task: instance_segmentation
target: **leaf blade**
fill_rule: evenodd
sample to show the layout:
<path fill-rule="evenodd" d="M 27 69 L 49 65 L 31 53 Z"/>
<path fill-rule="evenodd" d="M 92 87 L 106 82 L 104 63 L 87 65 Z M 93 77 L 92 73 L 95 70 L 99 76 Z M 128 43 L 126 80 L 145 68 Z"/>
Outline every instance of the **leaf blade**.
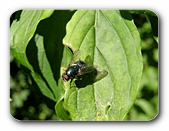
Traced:
<path fill-rule="evenodd" d="M 20 17 L 19 21 L 13 21 L 13 22 L 10 29 L 10 48 L 13 53 L 15 57 L 20 63 L 26 67 L 31 70 L 33 70 L 33 69 L 28 60 L 26 54 L 26 50 L 28 43 L 34 34 L 35 31 L 38 24 L 41 20 L 46 18 L 50 16 L 53 12 L 53 10 L 23 10 Z"/>
<path fill-rule="evenodd" d="M 104 78 L 97 82 L 92 84 L 93 85 L 88 85 L 84 88 L 76 89 L 68 87 L 68 91 L 65 103 L 73 119 L 88 120 L 122 120 L 131 107 L 135 100 L 137 95 L 139 84 L 141 79 L 142 65 L 142 61 L 140 39 L 139 34 L 132 20 L 132 17 L 127 12 L 123 11 L 112 11 L 108 10 L 94 11 L 90 10 L 88 11 L 84 11 L 80 10 L 75 13 L 71 21 L 67 25 L 67 33 L 63 41 L 64 44 L 70 46 L 74 51 L 78 49 L 81 51 L 80 59 L 85 60 L 85 57 L 88 55 L 92 56 L 93 64 L 98 66 L 98 70 L 102 70 L 106 69 L 108 71 L 108 75 Z M 74 99 L 74 104 L 70 104 Z M 86 100 L 87 102 L 83 101 Z"/>

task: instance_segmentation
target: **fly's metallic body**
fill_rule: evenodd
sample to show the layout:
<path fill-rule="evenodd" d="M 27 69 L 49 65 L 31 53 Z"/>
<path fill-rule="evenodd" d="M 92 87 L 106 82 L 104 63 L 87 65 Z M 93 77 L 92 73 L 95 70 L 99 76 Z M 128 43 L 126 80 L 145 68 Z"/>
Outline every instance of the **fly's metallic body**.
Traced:
<path fill-rule="evenodd" d="M 85 62 L 80 60 L 77 60 L 79 51 L 76 51 L 73 55 L 73 56 L 69 65 L 66 71 L 62 74 L 62 78 L 65 82 L 69 81 L 69 79 L 79 78 L 82 75 L 90 73 L 95 71 L 97 76 L 96 79 L 97 79 L 96 81 L 101 79 L 105 77 L 107 75 L 107 71 L 104 71 L 106 70 L 99 72 L 101 71 L 96 70 L 96 68 L 92 66 L 88 65 L 87 61 L 89 61 L 90 57 L 88 56 L 86 57 Z"/>
<path fill-rule="evenodd" d="M 90 68 L 87 66 L 85 62 L 81 61 L 76 61 L 76 62 L 69 66 L 67 70 L 66 69 L 65 73 L 62 74 L 62 79 L 65 81 L 69 81 L 67 80 L 72 79 L 80 76 L 84 74 L 89 73 L 95 70 L 95 68 L 94 67 L 90 67 Z"/>

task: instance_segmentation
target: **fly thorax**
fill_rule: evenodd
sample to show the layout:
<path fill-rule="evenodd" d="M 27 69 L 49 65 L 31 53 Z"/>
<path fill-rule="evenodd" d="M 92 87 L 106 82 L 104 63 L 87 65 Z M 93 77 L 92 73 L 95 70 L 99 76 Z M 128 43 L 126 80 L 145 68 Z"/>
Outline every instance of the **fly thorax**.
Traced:
<path fill-rule="evenodd" d="M 77 76 L 75 75 L 77 75 L 79 70 L 79 66 L 75 64 L 74 64 L 68 68 L 66 72 L 66 74 L 70 76 L 70 78 L 73 78 Z"/>

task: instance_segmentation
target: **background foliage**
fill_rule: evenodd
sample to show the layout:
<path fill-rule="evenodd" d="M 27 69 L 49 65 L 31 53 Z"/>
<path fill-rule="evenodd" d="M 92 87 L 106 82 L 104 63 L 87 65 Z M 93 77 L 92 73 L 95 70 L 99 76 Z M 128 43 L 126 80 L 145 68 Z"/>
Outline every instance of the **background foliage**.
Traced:
<path fill-rule="evenodd" d="M 142 81 L 140 85 L 138 97 L 134 105 L 130 111 L 125 118 L 125 120 L 148 120 L 152 119 L 157 115 L 158 111 L 158 20 L 157 16 L 153 13 L 149 11 L 133 11 L 129 11 L 132 15 L 134 19 L 135 24 L 137 27 L 141 37 L 142 41 L 142 52 L 144 64 L 143 74 Z M 25 69 L 22 65 L 20 68 L 19 64 L 14 57 L 12 53 L 10 53 L 10 93 L 11 103 L 10 101 L 11 115 L 17 119 L 24 120 L 28 119 L 29 120 L 55 120 L 59 119 L 54 110 L 55 102 L 48 99 L 48 98 L 41 94 L 41 89 L 36 88 L 36 84 L 38 80 L 33 81 L 21 70 Z M 57 19 L 51 16 L 51 23 L 45 23 L 45 20 L 41 22 L 36 31 L 39 34 L 44 34 L 42 27 L 49 28 L 50 31 L 50 28 L 46 26 L 49 24 L 53 24 L 53 28 L 56 27 L 55 24 L 59 24 L 62 28 L 60 35 L 55 32 L 51 32 L 51 36 L 52 35 L 56 34 L 57 38 L 56 39 L 56 43 L 57 41 L 61 42 L 65 34 L 65 26 L 67 22 L 68 22 L 75 11 L 69 11 L 65 12 L 59 11 L 57 17 L 62 18 L 64 22 L 62 23 L 57 23 L 58 21 Z M 13 13 L 10 20 L 11 24 L 20 15 L 21 11 Z M 56 57 L 63 52 L 57 52 L 60 54 L 46 54 L 48 59 L 53 58 L 49 55 L 55 55 Z M 35 40 L 42 40 L 40 36 L 35 36 Z M 55 72 L 55 78 L 59 78 L 59 74 Z M 39 59 L 45 58 L 41 56 L 41 52 L 39 52 Z M 59 68 L 59 66 L 51 67 L 51 70 L 56 70 L 53 68 Z M 44 47 L 52 51 L 53 47 L 48 47 Z M 50 42 L 50 37 L 44 40 L 45 41 Z M 62 109 L 61 103 L 57 104 Z M 68 116 L 62 116 L 62 118 L 68 118 Z M 55 97 L 61 95 L 54 94 Z M 51 95 L 51 99 L 55 99 L 52 95 Z M 26 51 L 28 54 L 33 52 Z M 55 87 L 55 85 L 50 85 L 48 86 Z M 30 61 L 34 58 L 31 57 L 29 61 Z M 59 47 L 59 48 L 63 48 L 63 45 Z M 36 73 L 31 76 L 37 75 Z M 57 44 L 53 44 L 54 47 Z M 41 47 L 41 48 L 43 52 L 43 47 Z M 45 72 L 48 74 L 51 72 Z M 60 97 L 56 98 L 56 99 L 60 99 Z M 28 68 L 32 69 L 30 66 Z M 55 20 L 55 22 L 52 21 Z"/>

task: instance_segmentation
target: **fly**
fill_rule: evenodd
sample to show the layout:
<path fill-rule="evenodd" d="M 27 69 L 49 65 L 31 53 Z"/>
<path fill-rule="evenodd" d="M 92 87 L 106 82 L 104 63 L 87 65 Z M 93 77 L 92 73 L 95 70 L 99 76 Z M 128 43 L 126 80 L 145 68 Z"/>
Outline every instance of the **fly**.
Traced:
<path fill-rule="evenodd" d="M 87 74 L 95 71 L 97 73 L 95 74 L 99 76 L 99 80 L 106 76 L 108 73 L 108 72 L 104 70 L 105 71 L 99 72 L 101 71 L 95 70 L 97 69 L 93 66 L 88 65 L 88 63 L 86 61 L 89 60 L 89 56 L 86 57 L 85 61 L 86 62 L 79 60 L 77 62 L 77 59 L 79 51 L 75 51 L 75 53 L 74 53 L 70 63 L 66 71 L 62 74 L 62 78 L 65 82 L 69 81 L 69 79 L 80 78 L 81 75 Z"/>

